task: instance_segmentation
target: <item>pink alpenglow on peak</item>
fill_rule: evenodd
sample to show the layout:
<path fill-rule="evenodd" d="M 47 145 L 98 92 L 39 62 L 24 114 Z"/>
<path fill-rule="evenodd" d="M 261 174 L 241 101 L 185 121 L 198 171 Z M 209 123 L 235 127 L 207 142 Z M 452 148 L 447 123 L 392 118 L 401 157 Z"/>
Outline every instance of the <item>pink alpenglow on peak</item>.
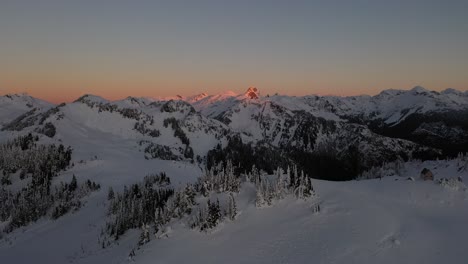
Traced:
<path fill-rule="evenodd" d="M 249 97 L 251 99 L 258 99 L 259 97 L 259 92 L 257 88 L 255 87 L 249 87 L 245 94 L 245 96 Z"/>

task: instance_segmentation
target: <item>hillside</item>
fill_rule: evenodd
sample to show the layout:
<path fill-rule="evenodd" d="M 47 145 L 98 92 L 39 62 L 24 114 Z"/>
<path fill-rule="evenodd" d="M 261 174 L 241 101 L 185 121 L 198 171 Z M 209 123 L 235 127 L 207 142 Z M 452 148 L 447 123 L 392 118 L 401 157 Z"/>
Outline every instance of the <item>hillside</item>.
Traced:
<path fill-rule="evenodd" d="M 98 96 L 86 95 L 69 104 L 36 108 L 32 111 L 24 111 L 4 124 L 2 130 L 41 133 L 57 140 L 67 140 L 67 136 L 60 135 L 76 126 L 108 133 L 132 140 L 144 150 L 148 158 L 158 158 L 173 160 L 192 160 L 201 164 L 212 161 L 219 162 L 219 158 L 242 149 L 252 149 L 250 159 L 259 168 L 271 172 L 273 168 L 261 160 L 268 156 L 281 164 L 281 159 L 294 162 L 315 178 L 341 180 L 351 179 L 370 167 L 398 159 L 407 160 L 411 158 L 431 159 L 453 156 L 467 149 L 468 140 L 466 130 L 467 121 L 460 112 L 466 111 L 467 95 L 451 89 L 440 93 L 427 91 L 419 86 L 409 91 L 387 90 L 376 96 L 344 97 L 319 97 L 315 96 L 295 97 L 274 95 L 264 97 L 257 88 L 252 87 L 239 96 L 231 92 L 218 95 L 202 94 L 185 98 L 154 99 L 129 97 L 123 100 L 111 102 Z M 16 107 L 6 104 L 4 108 L 14 112 Z M 222 151 L 216 150 L 219 145 Z"/>

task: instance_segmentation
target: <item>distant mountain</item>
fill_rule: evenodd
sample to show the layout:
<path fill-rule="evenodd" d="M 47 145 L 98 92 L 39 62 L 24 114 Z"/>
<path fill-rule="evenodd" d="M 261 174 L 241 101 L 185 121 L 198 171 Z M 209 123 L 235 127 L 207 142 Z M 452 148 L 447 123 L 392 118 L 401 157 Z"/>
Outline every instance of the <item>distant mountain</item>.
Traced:
<path fill-rule="evenodd" d="M 468 92 L 461 92 L 454 89 L 447 89 L 441 92 L 430 91 L 418 86 L 410 90 L 385 90 L 375 96 L 353 96 L 349 97 L 327 96 L 307 96 L 299 97 L 275 95 L 268 97 L 259 97 L 252 100 L 259 105 L 271 105 L 282 108 L 289 112 L 302 111 L 324 119 L 364 125 L 376 133 L 389 137 L 406 139 L 426 145 L 442 149 L 448 154 L 454 155 L 461 151 L 468 151 Z M 193 103 L 194 107 L 205 115 L 227 123 L 235 122 L 229 126 L 236 126 L 237 118 L 233 111 L 237 107 L 236 111 L 240 111 L 237 105 L 246 103 L 250 97 L 244 95 L 220 96 L 207 96 L 203 99 Z"/>
<path fill-rule="evenodd" d="M 39 99 L 34 98 L 26 94 L 8 94 L 0 97 L 0 126 L 12 121 L 16 117 L 29 111 L 41 111 L 49 108 L 53 106 L 53 104 L 47 102 Z"/>
<path fill-rule="evenodd" d="M 4 125 L 2 129 L 8 131 L 34 132 L 44 134 L 49 137 L 65 141 L 76 137 L 81 134 L 85 136 L 94 133 L 107 133 L 128 140 L 132 140 L 144 149 L 148 157 L 152 158 L 175 159 L 194 159 L 198 156 L 205 156 L 208 150 L 216 146 L 221 139 L 226 134 L 227 127 L 215 120 L 207 118 L 196 112 L 190 104 L 182 100 L 158 101 L 151 101 L 147 99 L 129 97 L 123 100 L 112 102 L 95 95 L 84 95 L 72 103 L 53 106 L 39 110 L 26 112 L 9 123 Z M 50 128 L 55 132 L 49 133 Z"/>
<path fill-rule="evenodd" d="M 300 97 L 279 95 L 263 96 L 257 88 L 251 86 L 244 94 L 238 94 L 231 92 L 215 95 L 200 94 L 195 96 L 152 99 L 130 97 L 117 101 L 110 101 L 94 95 L 84 95 L 72 103 L 56 106 L 25 95 L 9 95 L 0 97 L 0 106 L 2 110 L 2 130 L 14 133 L 40 133 L 54 140 L 67 141 L 79 141 L 81 137 L 89 137 L 96 133 L 106 133 L 127 140 L 133 141 L 147 159 L 190 160 L 204 166 L 223 161 L 228 157 L 244 165 L 246 170 L 252 166 L 269 171 L 282 164 L 293 162 L 306 170 L 308 174 L 318 178 L 340 180 L 352 178 L 373 166 L 399 159 L 444 157 L 468 150 L 468 93 L 450 89 L 440 92 L 429 91 L 421 87 L 416 87 L 411 90 L 386 90 L 375 96 L 355 96 L 349 97 L 327 96 L 304 96 Z"/>

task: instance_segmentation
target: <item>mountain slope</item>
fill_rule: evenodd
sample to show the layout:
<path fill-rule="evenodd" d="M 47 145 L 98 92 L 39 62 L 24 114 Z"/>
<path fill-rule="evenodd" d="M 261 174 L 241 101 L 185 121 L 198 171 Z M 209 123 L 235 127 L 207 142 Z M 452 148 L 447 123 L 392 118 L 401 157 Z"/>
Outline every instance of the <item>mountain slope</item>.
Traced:
<path fill-rule="evenodd" d="M 315 96 L 293 97 L 275 95 L 262 97 L 257 88 L 251 87 L 243 94 L 238 95 L 230 92 L 219 95 L 202 94 L 182 100 L 159 100 L 129 97 L 122 100 L 111 102 L 98 96 L 86 95 L 69 104 L 63 104 L 52 108 L 30 111 L 3 126 L 3 130 L 36 132 L 66 142 L 68 130 L 73 129 L 74 133 L 86 128 L 119 136 L 126 140 L 132 140 L 144 153 L 145 158 L 177 159 L 188 159 L 203 164 L 207 158 L 215 162 L 222 162 L 222 157 L 234 150 L 228 148 L 237 145 L 243 149 L 254 148 L 248 152 L 252 161 L 245 169 L 252 165 L 271 172 L 272 167 L 259 159 L 276 156 L 281 164 L 288 160 L 293 161 L 314 177 L 326 179 L 350 179 L 373 166 L 399 159 L 406 160 L 412 158 L 434 158 L 442 153 L 433 147 L 444 149 L 445 145 L 437 144 L 441 140 L 448 142 L 458 142 L 459 149 L 463 150 L 466 137 L 464 128 L 455 126 L 445 121 L 435 121 L 425 117 L 434 113 L 450 115 L 454 109 L 464 109 L 465 95 L 451 90 L 440 94 L 427 91 L 419 87 L 409 91 L 385 91 L 377 96 L 343 97 L 319 97 Z M 410 136 L 397 133 L 408 120 L 412 120 L 416 113 L 423 114 L 422 123 L 410 131 Z M 401 118 L 398 124 L 385 125 L 397 115 L 395 108 L 415 106 L 410 110 L 404 108 L 408 116 Z M 225 149 L 217 154 L 218 158 L 213 159 L 209 151 L 218 146 Z M 452 107 L 447 98 L 458 103 Z M 414 102 L 423 102 L 425 109 Z"/>
<path fill-rule="evenodd" d="M 48 109 L 54 106 L 52 104 L 39 99 L 34 98 L 26 94 L 12 94 L 8 95 L 0 96 L 0 127 L 5 124 L 12 121 L 15 118 L 27 112 L 34 111 L 40 111 Z"/>
<path fill-rule="evenodd" d="M 375 133 L 388 137 L 405 139 L 428 146 L 443 149 L 448 155 L 455 155 L 459 152 L 468 150 L 468 94 L 452 89 L 448 89 L 441 92 L 430 91 L 420 87 L 416 87 L 410 90 L 386 90 L 375 96 L 354 96 L 348 97 L 326 96 L 310 96 L 296 97 L 276 95 L 264 97 L 248 97 L 249 90 L 243 95 L 227 95 L 208 96 L 193 103 L 195 108 L 205 115 L 219 120 L 238 130 L 242 130 L 242 126 L 253 130 L 250 123 L 248 114 L 259 116 L 260 110 L 252 110 L 252 113 L 244 113 L 242 106 L 249 107 L 254 105 L 279 108 L 288 113 L 302 111 L 311 115 L 329 120 L 347 122 L 366 126 Z M 246 132 L 259 137 L 261 127 L 256 131 L 248 131 Z"/>
<path fill-rule="evenodd" d="M 53 107 L 42 107 L 26 113 L 3 125 L 3 130 L 16 131 L 33 131 L 66 141 L 66 137 L 61 136 L 62 123 L 70 122 L 75 127 L 86 127 L 132 140 L 144 151 L 147 158 L 188 159 L 203 163 L 209 151 L 219 145 L 223 148 L 235 139 L 240 138 L 240 144 L 249 145 L 255 150 L 252 159 L 257 160 L 265 148 L 273 155 L 293 161 L 308 169 L 310 174 L 318 178 L 330 177 L 327 169 L 335 174 L 345 174 L 342 179 L 352 178 L 364 170 L 381 163 L 399 159 L 420 158 L 425 159 L 457 154 L 468 150 L 468 94 L 451 89 L 438 93 L 417 86 L 411 90 L 386 90 L 375 96 L 338 97 L 334 96 L 307 96 L 299 97 L 275 95 L 263 97 L 257 88 L 251 86 L 243 95 L 230 92 L 217 95 L 200 94 L 195 96 L 176 99 L 156 99 L 128 97 L 122 100 L 111 102 L 98 96 L 86 95 L 72 103 Z M 334 167 L 344 168 L 341 172 L 333 171 Z M 312 167 L 321 169 L 312 171 Z"/>
<path fill-rule="evenodd" d="M 35 132 L 44 134 L 51 138 L 67 143 L 68 139 L 78 136 L 87 137 L 93 131 L 118 136 L 125 140 L 135 141 L 135 146 L 145 146 L 150 145 L 154 147 L 163 146 L 166 152 L 173 158 L 193 159 L 197 156 L 204 156 L 208 150 L 215 147 L 227 133 L 228 128 L 216 121 L 205 117 L 194 111 L 191 105 L 183 101 L 169 101 L 165 102 L 151 101 L 144 99 L 128 98 L 121 101 L 111 102 L 99 97 L 91 95 L 85 95 L 72 103 L 64 104 L 48 109 L 38 109 L 22 115 L 4 126 L 3 130 L 10 131 Z M 53 129 L 53 133 L 48 131 Z"/>

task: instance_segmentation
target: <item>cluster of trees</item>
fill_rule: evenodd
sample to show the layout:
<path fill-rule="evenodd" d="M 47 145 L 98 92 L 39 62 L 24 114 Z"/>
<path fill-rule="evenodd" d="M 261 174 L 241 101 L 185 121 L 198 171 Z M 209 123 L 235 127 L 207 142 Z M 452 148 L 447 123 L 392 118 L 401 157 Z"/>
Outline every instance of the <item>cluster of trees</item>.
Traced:
<path fill-rule="evenodd" d="M 72 210 L 78 209 L 81 205 L 80 199 L 91 192 L 99 189 L 100 185 L 88 180 L 82 184 L 78 184 L 74 175 L 70 183 L 59 183 L 58 185 L 52 186 L 53 177 L 57 176 L 59 172 L 67 169 L 70 165 L 72 150 L 61 145 L 57 146 L 53 145 L 41 145 L 37 144 L 38 138 L 29 134 L 29 135 L 17 138 L 0 146 L 0 169 L 3 175 L 1 181 L 5 184 L 11 183 L 10 177 L 20 171 L 18 180 L 29 180 L 24 182 L 24 187 L 18 190 L 12 190 L 5 186 L 0 189 L 0 222 L 6 222 L 4 232 L 10 232 L 15 229 L 35 221 L 49 213 L 51 218 L 55 219 Z"/>
<path fill-rule="evenodd" d="M 240 164 L 236 168 L 236 173 L 245 173 L 251 170 L 253 166 L 270 174 L 274 173 L 278 166 L 285 168 L 290 164 L 295 164 L 298 168 L 314 178 L 327 180 L 342 181 L 356 179 L 364 172 L 369 169 L 374 165 L 382 165 L 385 161 L 388 162 L 407 158 L 405 153 L 394 154 L 390 153 L 383 158 L 378 160 L 370 159 L 361 153 L 358 146 L 352 145 L 339 151 L 339 146 L 332 140 L 327 141 L 316 145 L 314 149 L 291 145 L 286 143 L 280 147 L 276 147 L 265 141 L 260 141 L 255 144 L 251 143 L 244 143 L 239 135 L 233 135 L 228 137 L 228 144 L 224 147 L 219 144 L 207 153 L 206 160 L 206 166 L 210 168 L 215 165 L 228 160 L 232 160 L 235 165 Z M 309 145 L 310 135 L 302 131 L 298 140 L 303 141 L 304 145 Z"/>
<path fill-rule="evenodd" d="M 374 166 L 367 170 L 361 173 L 357 178 L 359 180 L 374 179 L 381 178 L 389 176 L 395 176 L 395 175 L 399 176 L 403 174 L 406 169 L 405 170 L 405 165 L 403 160 L 398 159 L 398 160 L 391 162 L 386 162 L 384 163 L 380 166 Z"/>
<path fill-rule="evenodd" d="M 125 186 L 122 192 L 116 193 L 111 188 L 108 193 L 109 205 L 109 213 L 111 220 L 106 225 L 107 234 L 111 236 L 116 240 L 128 230 L 135 228 L 139 228 L 146 225 L 152 224 L 155 230 L 155 233 L 159 231 L 161 225 L 165 224 L 169 217 L 168 206 L 168 202 L 169 198 L 173 197 L 175 193 L 174 188 L 168 187 L 169 179 L 164 173 L 157 175 L 150 175 L 145 177 L 142 183 Z M 102 245 L 105 246 L 105 241 Z"/>
<path fill-rule="evenodd" d="M 341 153 L 338 153 L 337 149 L 333 149 L 333 151 L 329 151 L 332 147 L 318 148 L 316 151 L 312 152 L 291 147 L 287 147 L 285 156 L 289 157 L 291 161 L 308 174 L 313 176 L 314 178 L 335 181 L 345 181 L 354 179 L 365 169 L 363 157 L 356 146 L 351 146 Z"/>
<path fill-rule="evenodd" d="M 195 186 L 198 192 L 200 192 L 204 197 L 208 196 L 210 192 L 216 192 L 220 193 L 225 192 L 239 192 L 241 181 L 240 177 L 234 173 L 234 168 L 232 162 L 228 160 L 225 166 L 221 163 L 216 166 L 212 166 L 211 168 L 206 171 L 205 175 L 199 177 Z"/>
<path fill-rule="evenodd" d="M 52 144 L 50 145 L 43 145 L 37 144 L 39 138 L 30 134 L 26 136 L 21 136 L 13 140 L 0 145 L 0 160 L 1 182 L 3 184 L 11 184 L 11 175 L 20 171 L 20 178 L 23 179 L 28 177 L 32 177 L 32 181 L 39 184 L 44 183 L 50 186 L 50 180 L 57 175 L 58 172 L 66 169 L 70 165 L 72 150 L 70 147 L 65 148 L 62 144 L 58 146 Z"/>
<path fill-rule="evenodd" d="M 256 187 L 256 207 L 271 206 L 274 200 L 282 199 L 288 195 L 293 194 L 298 199 L 306 200 L 316 196 L 310 177 L 305 175 L 303 171 L 298 172 L 297 166 L 293 166 L 292 172 L 289 166 L 286 171 L 284 171 L 278 167 L 273 177 L 263 175 L 254 167 L 251 172 L 247 175 L 247 179 L 254 183 Z"/>
<path fill-rule="evenodd" d="M 35 108 L 20 116 L 8 124 L 3 127 L 2 130 L 20 131 L 27 127 L 33 126 L 37 123 L 39 125 L 43 125 L 46 120 L 51 116 L 58 113 L 61 107 L 65 106 L 64 102 L 56 107 L 51 108 L 45 112 L 40 112 L 36 114 L 39 109 Z M 36 132 L 44 134 L 49 137 L 53 137 L 55 134 L 55 128 L 52 123 L 47 122 L 42 128 L 36 128 L 35 130 Z M 63 114 L 58 114 L 55 120 L 59 120 L 63 118 Z"/>
<path fill-rule="evenodd" d="M 361 173 L 357 178 L 358 180 L 375 179 L 391 176 L 403 176 L 406 171 L 406 163 L 418 163 L 423 162 L 419 159 L 411 159 L 407 161 L 407 162 L 401 159 L 398 159 L 392 162 L 385 162 L 379 166 L 375 166 Z M 450 158 L 446 161 L 455 161 L 456 165 L 458 171 L 468 171 L 468 153 L 465 154 L 460 152 L 455 158 Z"/>
<path fill-rule="evenodd" d="M 214 165 L 229 159 L 239 165 L 236 169 L 238 173 L 245 173 L 251 170 L 253 166 L 270 174 L 274 173 L 278 166 L 284 168 L 293 162 L 302 170 L 315 178 L 331 180 L 350 180 L 355 178 L 362 170 L 361 162 L 359 159 L 359 154 L 352 149 L 348 151 L 348 156 L 341 161 L 338 156 L 323 149 L 319 149 L 315 152 L 306 151 L 293 146 L 286 146 L 279 148 L 271 145 L 266 142 L 259 142 L 255 145 L 248 143 L 243 143 L 242 139 L 238 136 L 233 136 L 229 138 L 227 146 L 223 148 L 220 144 L 207 153 L 207 167 L 210 168 Z"/>
<path fill-rule="evenodd" d="M 461 191 L 466 192 L 467 188 L 465 184 L 463 183 L 463 179 L 460 177 L 456 178 L 458 179 L 452 178 L 441 178 L 436 181 L 436 183 L 446 188 L 453 189 L 451 190 L 457 191 Z"/>
<path fill-rule="evenodd" d="M 253 145 L 250 143 L 244 143 L 239 135 L 235 135 L 228 138 L 228 145 L 224 148 L 219 144 L 207 153 L 206 161 L 206 165 L 208 169 L 221 163 L 225 163 L 227 160 L 231 160 L 233 164 L 237 164 L 235 170 L 236 174 L 246 173 L 252 170 L 253 166 L 264 171 L 269 174 L 273 173 L 277 166 L 285 167 L 289 162 L 289 160 L 283 151 L 260 141 L 257 145 Z"/>
<path fill-rule="evenodd" d="M 145 181 L 150 184 L 152 183 L 153 185 L 155 184 L 158 186 L 166 186 L 171 185 L 171 182 L 170 177 L 167 176 L 165 172 L 162 172 L 158 174 L 150 174 L 145 177 Z"/>
<path fill-rule="evenodd" d="M 214 228 L 226 218 L 232 221 L 236 219 L 237 213 L 238 215 L 236 201 L 233 193 L 229 193 L 227 199 L 227 203 L 224 207 L 220 205 L 219 199 L 215 200 L 217 201 L 212 203 L 210 199 L 207 200 L 205 207 L 198 206 L 197 214 L 194 214 L 190 221 L 190 227 L 193 229 L 198 229 L 201 231 L 207 231 Z"/>
<path fill-rule="evenodd" d="M 458 169 L 460 171 L 468 171 L 468 153 L 462 153 L 460 152 L 455 160 L 456 160 Z"/>
<path fill-rule="evenodd" d="M 2 130 L 5 131 L 20 131 L 27 127 L 29 127 L 35 124 L 38 119 L 37 113 L 35 112 L 39 110 L 37 108 L 33 108 L 33 109 L 21 115 L 9 123 L 3 126 Z"/>
<path fill-rule="evenodd" d="M 358 155 L 350 155 L 346 158 L 346 162 L 339 159 L 336 154 L 333 154 L 321 149 L 314 152 L 307 151 L 293 146 L 285 146 L 280 148 L 273 146 L 267 142 L 259 142 L 256 144 L 242 142 L 241 136 L 235 135 L 228 138 L 228 144 L 224 148 L 219 144 L 213 149 L 208 151 L 206 159 L 207 167 L 210 168 L 214 165 L 228 160 L 232 160 L 234 164 L 240 164 L 236 169 L 236 173 L 246 173 L 252 170 L 253 166 L 270 174 L 274 173 L 278 166 L 284 168 L 293 163 L 309 175 L 313 175 L 314 178 L 333 180 L 350 180 L 354 178 L 361 169 L 359 166 L 362 162 L 357 159 Z M 354 153 L 351 149 L 348 153 Z"/>
<path fill-rule="evenodd" d="M 158 144 L 148 141 L 143 140 L 139 142 L 140 146 L 144 144 L 146 144 L 144 151 L 147 155 L 145 155 L 145 158 L 148 159 L 152 158 L 152 159 L 173 160 L 180 160 L 180 157 L 176 155 L 172 152 L 171 148 L 167 146 Z"/>
<path fill-rule="evenodd" d="M 124 117 L 129 119 L 140 120 L 143 112 L 140 110 L 139 110 L 132 108 L 121 108 L 123 109 L 117 108 L 116 110 Z"/>
<path fill-rule="evenodd" d="M 134 126 L 134 129 L 144 135 L 148 135 L 154 138 L 160 136 L 160 131 L 156 129 L 153 129 L 147 128 L 146 123 L 145 121 L 141 122 L 136 122 Z"/>
<path fill-rule="evenodd" d="M 165 128 L 170 126 L 174 132 L 174 137 L 178 138 L 182 143 L 185 146 L 180 148 L 177 150 L 182 154 L 184 158 L 194 161 L 194 153 L 192 148 L 190 145 L 190 141 L 189 139 L 181 127 L 178 120 L 173 117 L 164 119 L 163 124 Z M 156 144 L 152 142 L 146 141 L 140 141 L 140 145 L 147 144 L 145 148 L 144 152 L 150 155 L 146 158 L 157 158 L 165 160 L 179 160 L 182 158 L 172 152 L 171 148 L 167 146 Z M 160 131 L 156 129 L 148 129 L 143 121 L 142 123 L 138 122 L 135 125 L 134 129 L 138 131 L 143 134 L 149 135 L 153 137 L 160 137 Z"/>
<path fill-rule="evenodd" d="M 153 236 L 160 237 L 165 234 L 168 224 L 175 219 L 183 219 L 193 229 L 205 232 L 214 228 L 220 223 L 226 220 L 234 220 L 238 214 L 238 210 L 235 197 L 241 188 L 241 184 L 250 181 L 256 186 L 257 192 L 256 205 L 260 207 L 272 204 L 275 199 L 281 199 L 289 195 L 293 195 L 298 199 L 308 200 L 316 195 L 310 178 L 294 166 L 292 170 L 288 169 L 284 171 L 278 167 L 275 174 L 268 176 L 254 167 L 246 174 L 237 174 L 236 169 L 228 159 L 226 162 L 215 165 L 205 171 L 205 175 L 201 176 L 194 185 L 188 184 L 177 191 L 169 187 L 171 180 L 164 174 L 156 174 L 145 177 L 142 183 L 124 186 L 123 192 L 117 193 L 111 188 L 108 195 L 109 203 L 109 214 L 111 219 L 106 225 L 106 235 L 102 240 L 102 246 L 105 247 L 110 244 L 109 238 L 116 240 L 129 229 L 141 229 L 139 245 L 147 243 Z M 320 211 L 320 205 L 315 203 L 313 211 Z"/>
<path fill-rule="evenodd" d="M 183 145 L 184 144 L 185 145 L 184 156 L 186 158 L 192 159 L 193 161 L 194 155 L 193 150 L 190 146 L 190 140 L 182 129 L 177 119 L 173 117 L 169 118 L 164 119 L 163 124 L 166 129 L 170 124 L 172 126 L 171 127 L 174 131 L 174 136 L 180 139 Z"/>
<path fill-rule="evenodd" d="M 192 105 L 182 100 L 170 100 L 168 101 L 162 105 L 161 110 L 161 112 L 166 112 L 170 113 L 175 112 L 179 112 L 183 113 L 187 111 L 188 113 L 192 113 L 196 111 L 195 110 Z"/>
<path fill-rule="evenodd" d="M 45 123 L 43 127 L 36 130 L 36 132 L 46 135 L 48 137 L 53 138 L 55 136 L 56 132 L 56 128 L 52 123 L 48 122 L 46 123 Z"/>
<path fill-rule="evenodd" d="M 55 107 L 51 108 L 45 112 L 46 113 L 41 114 L 41 117 L 39 121 L 39 125 L 45 124 L 44 123 L 49 117 L 58 113 L 59 113 L 61 107 L 65 106 L 65 103 L 61 103 L 61 104 Z M 61 115 L 57 116 L 57 120 L 59 120 L 64 117 L 62 113 Z"/>
<path fill-rule="evenodd" d="M 151 234 L 158 236 L 162 234 L 166 225 L 173 219 L 179 219 L 191 214 L 193 206 L 196 205 L 195 199 L 196 195 L 195 188 L 191 185 L 186 185 L 183 189 L 176 191 L 170 187 L 170 180 L 164 173 L 146 176 L 142 183 L 134 184 L 129 187 L 125 186 L 121 193 L 115 193 L 113 189 L 110 189 L 108 195 L 109 203 L 109 213 L 111 220 L 106 223 L 106 233 L 116 241 L 127 231 L 131 229 L 141 228 L 142 231 L 139 243 L 141 245 L 151 240 Z M 102 247 L 105 247 L 111 243 L 105 236 L 102 240 Z"/>
<path fill-rule="evenodd" d="M 70 183 L 66 183 L 60 182 L 59 186 L 55 186 L 53 194 L 51 200 L 54 201 L 51 218 L 56 219 L 62 216 L 71 211 L 75 211 L 79 209 L 82 204 L 81 199 L 89 194 L 94 191 L 100 190 L 101 186 L 95 182 L 88 179 L 84 183 L 78 184 L 77 180 L 74 174 Z"/>
<path fill-rule="evenodd" d="M 164 173 L 148 175 L 144 178 L 143 182 L 124 187 L 122 192 L 116 192 L 111 188 L 108 193 L 110 221 L 106 223 L 106 233 L 109 237 L 102 238 L 102 246 L 106 247 L 110 242 L 108 238 L 118 239 L 129 229 L 141 228 L 140 244 L 144 244 L 151 239 L 151 235 L 160 236 L 164 233 L 164 229 L 171 220 L 184 218 L 189 215 L 189 225 L 193 228 L 198 228 L 203 231 L 213 228 L 226 217 L 233 220 L 237 214 L 237 207 L 233 193 L 240 190 L 240 179 L 233 174 L 233 168 L 230 164 L 227 168 L 218 166 L 216 171 L 212 169 L 194 185 L 188 184 L 177 191 L 170 187 L 170 178 Z M 198 197 L 207 196 L 212 192 L 229 194 L 225 208 L 221 207 L 219 202 L 206 201 L 206 206 L 200 206 L 196 199 Z"/>
<path fill-rule="evenodd" d="M 215 204 L 209 200 L 207 202 L 206 208 L 201 208 L 201 206 L 198 210 L 198 214 L 194 217 L 194 219 L 191 224 L 191 229 L 199 228 L 200 231 L 205 231 L 213 228 L 217 226 L 220 221 L 222 221 L 223 216 L 221 212 L 221 208 L 218 199 Z"/>
<path fill-rule="evenodd" d="M 190 140 L 188 138 L 185 133 L 180 126 L 178 121 L 176 118 L 172 117 L 170 118 L 168 118 L 164 119 L 163 124 L 166 129 L 170 124 L 171 127 L 174 131 L 174 136 L 180 139 L 183 144 L 188 145 L 190 144 Z"/>

